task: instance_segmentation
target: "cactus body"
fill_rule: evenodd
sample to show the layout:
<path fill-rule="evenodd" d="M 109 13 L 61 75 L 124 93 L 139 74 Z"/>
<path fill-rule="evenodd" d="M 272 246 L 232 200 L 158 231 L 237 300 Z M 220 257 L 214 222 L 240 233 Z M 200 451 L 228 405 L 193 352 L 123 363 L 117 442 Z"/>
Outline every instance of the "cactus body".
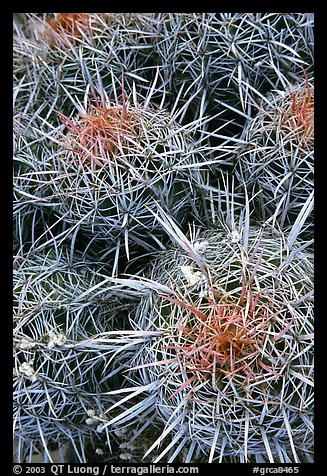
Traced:
<path fill-rule="evenodd" d="M 94 264 L 85 260 L 79 261 L 77 251 L 71 263 L 68 249 L 62 248 L 56 253 L 51 250 L 16 257 L 14 264 L 14 402 L 15 438 L 20 440 L 20 447 L 25 448 L 39 441 L 51 445 L 69 440 L 77 442 L 96 431 L 101 422 L 98 417 L 101 412 L 101 400 L 109 401 L 110 397 L 105 397 L 105 393 L 115 385 L 113 367 L 108 367 L 106 355 L 99 343 L 107 331 L 113 329 L 119 321 L 120 305 L 123 310 L 127 304 L 122 304 L 106 290 L 100 295 L 88 294 L 89 289 L 101 282 L 99 266 L 95 271 Z M 127 324 L 121 320 L 118 325 L 123 327 Z M 87 414 L 91 408 L 93 413 Z"/>
<path fill-rule="evenodd" d="M 269 229 L 250 227 L 246 245 L 241 231 L 232 232 L 220 227 L 199 233 L 193 249 L 199 250 L 204 268 L 200 269 L 189 256 L 175 248 L 163 253 L 154 265 L 150 276 L 152 281 L 166 286 L 174 292 L 171 296 L 152 291 L 145 296 L 135 312 L 135 337 L 141 330 L 149 332 L 149 336 L 135 352 L 135 356 L 129 364 L 131 381 L 140 385 L 154 385 L 152 392 L 158 419 L 166 422 L 165 430 L 169 433 L 168 427 L 177 446 L 183 439 L 199 447 L 209 460 L 219 460 L 223 455 L 243 461 L 298 462 L 312 453 L 313 387 L 313 356 L 312 253 L 302 250 L 300 242 L 291 250 L 285 246 L 285 236 L 273 236 Z"/>
<path fill-rule="evenodd" d="M 50 202 L 53 201 L 56 212 L 70 225 L 80 224 L 80 228 L 89 236 L 110 244 L 116 244 L 120 240 L 128 252 L 130 243 L 152 248 L 162 234 L 161 228 L 157 223 L 152 212 L 157 209 L 157 202 L 182 222 L 187 217 L 187 213 L 201 205 L 201 186 L 203 179 L 199 168 L 204 158 L 200 147 L 192 138 L 191 132 L 184 129 L 175 122 L 166 111 L 155 109 L 149 106 L 106 103 L 98 104 L 75 119 L 63 118 L 68 130 L 66 134 L 60 137 L 61 145 L 55 145 L 43 172 L 50 178 L 45 185 L 50 189 Z"/>
<path fill-rule="evenodd" d="M 100 74 L 104 83 L 109 86 L 112 84 L 112 74 L 120 76 L 125 70 L 126 84 L 139 76 L 145 85 L 152 73 L 146 73 L 152 69 L 146 66 L 151 48 L 150 41 L 155 22 L 150 14 L 70 13 L 60 13 L 55 15 L 44 14 L 39 16 L 31 15 L 25 19 L 25 29 L 19 28 L 14 37 L 15 53 L 14 61 L 15 69 L 15 85 L 22 81 L 19 88 L 19 96 L 22 103 L 31 102 L 34 108 L 40 107 L 43 115 L 47 117 L 56 109 L 69 114 L 73 108 L 69 95 L 82 101 L 87 84 L 97 79 Z M 26 96 L 26 83 L 35 84 L 31 97 Z"/>
<path fill-rule="evenodd" d="M 240 133 L 239 126 L 243 124 L 247 115 L 251 115 L 252 102 L 256 97 L 256 89 L 263 95 L 272 89 L 279 89 L 304 77 L 302 72 L 313 72 L 313 15 L 305 13 L 301 14 L 249 13 L 189 13 L 185 14 L 171 13 L 162 13 L 158 25 L 158 37 L 155 47 L 159 63 L 166 65 L 163 69 L 163 80 L 169 85 L 168 89 L 175 100 L 177 92 L 181 91 L 180 100 L 184 105 L 188 103 L 193 115 L 204 117 L 208 113 L 213 115 L 227 108 L 227 112 L 222 115 L 218 124 L 232 120 Z M 213 120 L 216 125 L 219 117 Z"/>
<path fill-rule="evenodd" d="M 244 142 L 236 159 L 236 172 L 241 183 L 245 183 L 251 195 L 261 191 L 256 197 L 257 213 L 265 219 L 275 214 L 283 226 L 291 225 L 295 220 L 303 206 L 313 192 L 314 178 L 314 91 L 313 81 L 307 81 L 288 88 L 284 91 L 272 93 L 263 103 L 258 113 L 248 124 L 244 130 L 242 138 Z M 308 218 L 308 222 L 313 223 L 312 213 Z"/>

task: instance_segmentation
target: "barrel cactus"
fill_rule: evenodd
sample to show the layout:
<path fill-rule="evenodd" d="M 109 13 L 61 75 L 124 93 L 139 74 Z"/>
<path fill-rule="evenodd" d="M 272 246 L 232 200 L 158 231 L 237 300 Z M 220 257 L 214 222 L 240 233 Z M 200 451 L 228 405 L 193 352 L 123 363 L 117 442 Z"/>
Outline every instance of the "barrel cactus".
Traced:
<path fill-rule="evenodd" d="M 286 236 L 269 227 L 254 226 L 231 229 L 222 223 L 215 228 L 198 231 L 190 241 L 183 239 L 184 250 L 176 246 L 161 253 L 148 275 L 151 285 L 132 315 L 135 333 L 130 340 L 143 338 L 143 344 L 136 343 L 134 359 L 124 363 L 131 369 L 127 377 L 134 384 L 131 391 L 143 390 L 145 410 L 151 397 L 156 418 L 166 423 L 164 431 L 146 452 L 157 451 L 156 463 L 171 447 L 175 448 L 175 458 L 187 444 L 193 443 L 193 452 L 198 447 L 209 462 L 222 460 L 226 457 L 235 458 L 242 462 L 261 461 L 286 463 L 310 461 L 313 450 L 313 257 L 306 244 L 295 240 L 290 247 Z M 130 408 L 130 413 L 142 419 L 142 403 Z M 168 434 L 171 438 L 170 446 L 163 442 L 163 451 L 157 450 Z"/>
<path fill-rule="evenodd" d="M 242 135 L 243 143 L 237 154 L 235 169 L 241 183 L 245 183 L 251 195 L 257 194 L 255 202 L 257 214 L 264 219 L 275 216 L 282 226 L 288 226 L 293 223 L 313 192 L 314 180 L 314 87 L 313 80 L 308 79 L 300 83 L 295 84 L 285 90 L 272 92 L 268 97 L 263 99 L 256 116 L 249 122 Z M 313 224 L 313 217 L 311 212 L 307 221 L 308 225 Z"/>
<path fill-rule="evenodd" d="M 41 108 L 43 116 L 49 117 L 57 109 L 69 114 L 73 109 L 70 97 L 79 98 L 82 102 L 86 85 L 101 73 L 104 82 L 110 87 L 112 83 L 112 76 L 121 75 L 122 70 L 126 71 L 126 83 L 132 83 L 135 78 L 141 78 L 140 87 L 152 77 L 152 67 L 147 65 L 151 47 L 149 43 L 152 36 L 155 22 L 151 14 L 125 13 L 116 14 L 108 13 L 59 13 L 57 14 L 27 14 L 23 21 L 23 26 L 16 27 L 14 33 L 14 71 L 15 85 L 19 85 L 19 95 L 23 103 L 33 103 L 34 109 Z"/>
<path fill-rule="evenodd" d="M 267 13 L 162 13 L 158 25 L 158 36 L 155 46 L 159 64 L 164 64 L 163 74 L 171 95 L 175 98 L 178 91 L 181 101 L 197 116 L 213 115 L 227 107 L 230 116 L 223 114 L 224 122 L 230 117 L 238 131 L 251 111 L 255 89 L 264 94 L 272 89 L 280 89 L 290 82 L 294 82 L 303 76 L 303 71 L 313 72 L 313 15 L 308 13 L 291 14 Z"/>
<path fill-rule="evenodd" d="M 130 245 L 135 245 L 154 250 L 162 236 L 162 231 L 153 215 L 158 203 L 182 223 L 192 210 L 196 214 L 201 206 L 205 177 L 200 168 L 207 163 L 202 144 L 193 138 L 194 124 L 187 126 L 180 126 L 166 110 L 152 106 L 148 99 L 139 104 L 135 99 L 116 103 L 106 98 L 105 91 L 101 89 L 100 99 L 95 95 L 93 99 L 94 103 L 74 117 L 70 117 L 60 114 L 66 128 L 65 133 L 55 129 L 50 139 L 53 143 L 42 168 L 42 174 L 48 178 L 43 185 L 50 190 L 49 202 L 65 222 L 73 226 L 78 224 L 85 234 L 96 241 L 102 241 L 107 247 L 124 245 L 128 256 Z M 218 158 L 214 161 L 219 168 L 219 163 L 225 160 Z"/>
<path fill-rule="evenodd" d="M 49 454 L 49 449 L 54 445 L 71 441 L 81 462 L 83 459 L 83 439 L 95 432 L 101 423 L 98 417 L 101 412 L 101 399 L 108 403 L 108 398 L 104 393 L 115 386 L 115 366 L 107 366 L 106 350 L 110 351 L 110 346 L 102 343 L 106 332 L 118 326 L 123 329 L 126 325 L 122 317 L 125 313 L 127 302 L 121 303 L 118 298 L 113 296 L 107 286 L 101 293 L 95 291 L 89 292 L 101 281 L 99 265 L 95 270 L 94 263 L 85 260 L 75 252 L 72 261 L 69 249 L 61 248 L 56 250 L 37 250 L 33 253 L 16 256 L 14 263 L 14 435 L 19 442 L 21 462 L 31 446 L 36 448 L 41 441 L 45 452 Z"/>

